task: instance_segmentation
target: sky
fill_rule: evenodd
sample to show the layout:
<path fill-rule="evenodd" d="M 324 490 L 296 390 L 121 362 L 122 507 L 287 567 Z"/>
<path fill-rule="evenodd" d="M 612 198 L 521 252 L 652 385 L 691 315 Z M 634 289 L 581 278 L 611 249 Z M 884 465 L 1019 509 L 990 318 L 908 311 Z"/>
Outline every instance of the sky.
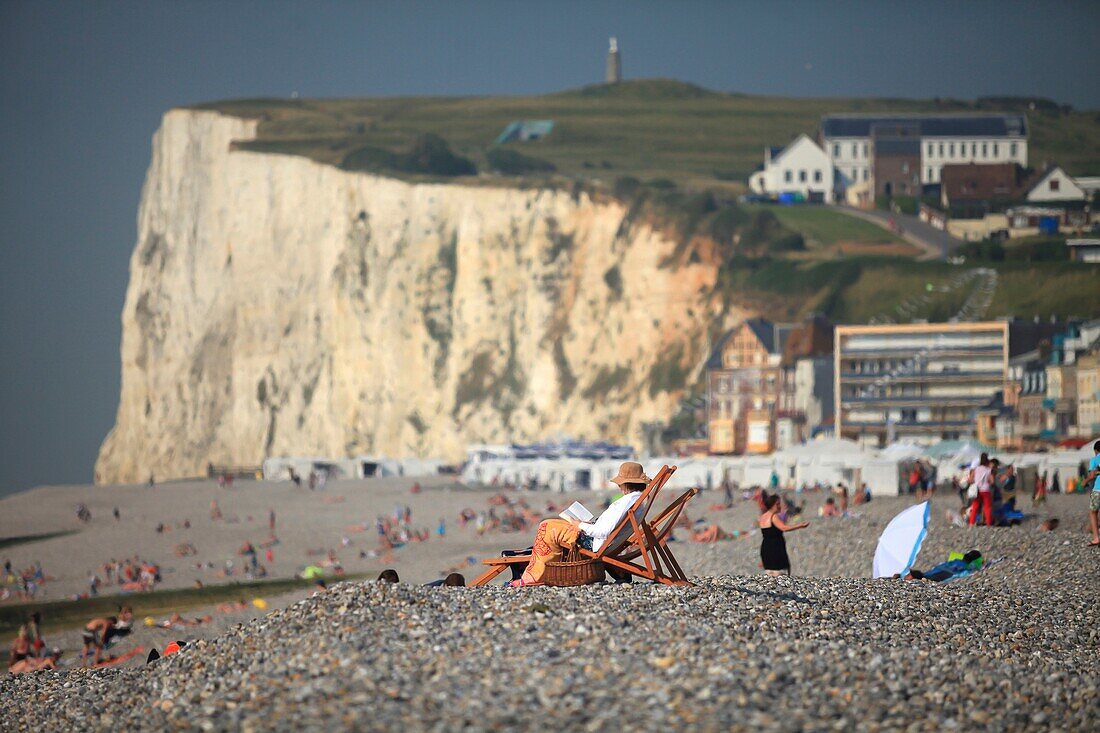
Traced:
<path fill-rule="evenodd" d="M 0 381 L 0 494 L 43 484 L 90 482 L 98 448 L 113 424 L 119 391 L 120 318 L 135 239 L 137 208 L 154 132 L 164 111 L 174 106 L 218 99 L 299 94 L 304 97 L 446 94 L 538 94 L 602 81 L 608 36 L 619 37 L 625 78 L 672 77 L 718 90 L 786 96 L 972 97 L 995 95 L 1038 95 L 1086 109 L 1100 109 L 1099 53 L 1094 34 L 1100 26 L 1100 3 L 1080 2 L 601 2 L 597 0 L 524 2 L 231 2 L 0 2 Z"/>

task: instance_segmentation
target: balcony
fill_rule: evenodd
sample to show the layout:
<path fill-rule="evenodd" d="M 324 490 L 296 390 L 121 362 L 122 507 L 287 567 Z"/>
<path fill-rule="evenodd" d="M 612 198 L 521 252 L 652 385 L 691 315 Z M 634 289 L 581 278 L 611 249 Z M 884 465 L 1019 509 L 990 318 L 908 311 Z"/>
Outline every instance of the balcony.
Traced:
<path fill-rule="evenodd" d="M 892 383 L 937 382 L 970 382 L 991 381 L 1002 382 L 1005 378 L 1004 372 L 998 369 L 993 371 L 955 371 L 933 372 L 916 372 L 900 374 L 892 376 L 887 372 L 869 373 L 841 372 L 841 380 L 859 383 L 870 382 L 885 379 Z"/>
<path fill-rule="evenodd" d="M 948 428 L 957 429 L 974 427 L 973 420 L 928 420 L 926 421 L 897 421 L 892 424 L 895 429 L 916 430 L 926 429 L 931 430 L 939 430 Z M 885 429 L 888 424 L 884 421 L 854 421 L 842 420 L 842 426 L 844 430 L 860 428 L 875 429 Z"/>
<path fill-rule="evenodd" d="M 889 358 L 904 357 L 911 358 L 918 354 L 923 353 L 936 358 L 947 357 L 1001 355 L 1004 350 L 1003 345 L 986 346 L 943 348 L 936 348 L 933 344 L 916 348 L 907 347 L 861 349 L 840 348 L 840 358 Z"/>
<path fill-rule="evenodd" d="M 989 402 L 993 395 L 991 393 L 986 395 L 950 395 L 929 397 L 919 396 L 885 396 L 856 398 L 852 397 L 841 397 L 841 406 L 879 406 L 894 407 L 940 405 L 951 405 L 982 406 Z"/>

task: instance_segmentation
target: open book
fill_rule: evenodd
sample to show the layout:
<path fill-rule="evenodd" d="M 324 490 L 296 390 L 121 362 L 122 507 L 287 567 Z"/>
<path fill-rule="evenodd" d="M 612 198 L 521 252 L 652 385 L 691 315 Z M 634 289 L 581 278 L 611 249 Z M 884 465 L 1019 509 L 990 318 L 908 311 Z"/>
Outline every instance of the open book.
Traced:
<path fill-rule="evenodd" d="M 574 502 L 559 514 L 560 517 L 567 520 L 576 519 L 582 522 L 590 522 L 594 516 L 590 511 L 579 502 Z"/>

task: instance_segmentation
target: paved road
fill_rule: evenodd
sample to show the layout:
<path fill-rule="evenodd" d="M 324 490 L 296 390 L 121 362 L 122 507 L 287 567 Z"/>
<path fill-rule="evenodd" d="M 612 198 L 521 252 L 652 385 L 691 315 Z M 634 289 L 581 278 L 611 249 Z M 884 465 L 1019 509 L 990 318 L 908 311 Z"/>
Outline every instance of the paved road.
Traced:
<path fill-rule="evenodd" d="M 962 242 L 920 220 L 918 217 L 904 214 L 896 214 L 876 209 L 865 210 L 844 206 L 834 206 L 838 211 L 873 223 L 889 230 L 891 218 L 902 227 L 902 238 L 925 251 L 920 260 L 946 259 L 954 250 Z"/>

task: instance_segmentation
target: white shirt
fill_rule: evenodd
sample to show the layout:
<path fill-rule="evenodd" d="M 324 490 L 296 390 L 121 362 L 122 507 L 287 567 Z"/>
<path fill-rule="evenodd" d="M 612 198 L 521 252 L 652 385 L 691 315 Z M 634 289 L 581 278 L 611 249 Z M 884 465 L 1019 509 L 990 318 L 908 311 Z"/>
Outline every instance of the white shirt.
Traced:
<path fill-rule="evenodd" d="M 992 470 L 991 467 L 979 465 L 974 471 L 974 481 L 979 492 L 989 493 L 992 489 L 991 485 L 993 480 Z"/>
<path fill-rule="evenodd" d="M 592 550 L 597 553 L 609 536 L 640 496 L 641 491 L 635 491 L 624 495 L 615 501 L 592 523 L 583 523 L 579 525 L 581 531 L 593 539 Z"/>

